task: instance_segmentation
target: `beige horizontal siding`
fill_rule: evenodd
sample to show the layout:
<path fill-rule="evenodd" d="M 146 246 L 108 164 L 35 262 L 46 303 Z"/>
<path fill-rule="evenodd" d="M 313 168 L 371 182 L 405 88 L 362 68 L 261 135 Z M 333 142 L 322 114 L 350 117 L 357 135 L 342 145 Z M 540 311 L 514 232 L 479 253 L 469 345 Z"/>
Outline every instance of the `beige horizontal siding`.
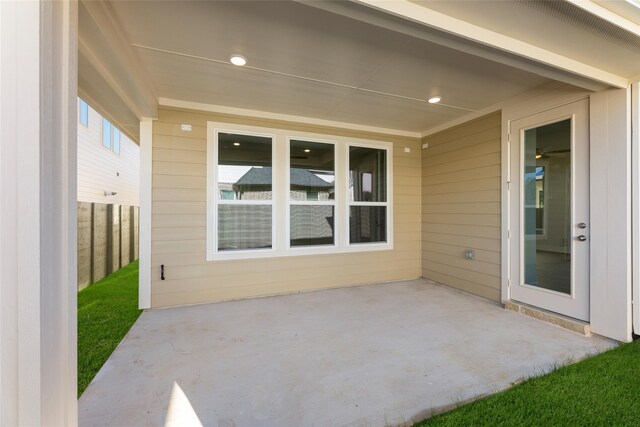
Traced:
<path fill-rule="evenodd" d="M 171 109 L 160 109 L 158 120 L 153 123 L 152 266 L 152 306 L 157 307 L 270 295 L 367 283 L 417 278 L 421 275 L 421 232 L 422 224 L 420 139 L 399 137 L 311 125 Z M 389 251 L 285 257 L 206 262 L 206 125 L 208 120 L 246 125 L 288 129 L 298 131 L 393 142 L 394 249 Z M 192 132 L 180 131 L 180 123 L 192 124 Z M 166 280 L 160 280 L 160 265 L 165 265 Z M 411 148 L 411 153 L 404 153 L 405 146 Z"/>
<path fill-rule="evenodd" d="M 496 301 L 500 299 L 501 229 L 501 113 L 494 113 L 424 138 L 422 142 L 430 145 L 422 151 L 421 193 L 422 197 L 422 234 L 422 276 Z M 464 255 L 466 249 L 474 249 L 475 260 L 467 260 Z"/>

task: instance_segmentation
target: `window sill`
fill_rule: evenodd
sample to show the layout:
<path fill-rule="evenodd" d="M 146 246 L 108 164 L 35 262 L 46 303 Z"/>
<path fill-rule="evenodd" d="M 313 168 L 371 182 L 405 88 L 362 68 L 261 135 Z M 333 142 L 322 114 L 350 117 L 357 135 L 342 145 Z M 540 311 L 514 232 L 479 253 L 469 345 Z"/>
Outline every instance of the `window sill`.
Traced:
<path fill-rule="evenodd" d="M 295 247 L 284 250 L 264 249 L 231 251 L 211 253 L 207 253 L 207 261 L 218 261 L 243 260 L 303 256 L 326 255 L 368 252 L 393 250 L 393 244 L 388 242 L 382 243 L 359 243 L 344 247 L 329 246 Z"/>

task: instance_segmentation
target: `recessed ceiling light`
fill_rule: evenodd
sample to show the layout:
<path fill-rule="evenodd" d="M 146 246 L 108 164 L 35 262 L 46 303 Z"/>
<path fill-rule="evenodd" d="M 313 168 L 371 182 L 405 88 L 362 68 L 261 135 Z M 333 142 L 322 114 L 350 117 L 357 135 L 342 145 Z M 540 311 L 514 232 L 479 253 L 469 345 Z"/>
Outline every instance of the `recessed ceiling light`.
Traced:
<path fill-rule="evenodd" d="M 304 152 L 306 153 L 308 153 L 312 150 L 308 149 L 305 149 Z"/>
<path fill-rule="evenodd" d="M 234 142 L 233 145 L 236 146 L 240 146 L 240 143 L 238 142 Z"/>
<path fill-rule="evenodd" d="M 437 103 L 441 101 L 441 97 L 437 96 L 435 96 L 428 99 L 429 104 L 430 103 L 433 104 Z"/>
<path fill-rule="evenodd" d="M 231 54 L 230 61 L 231 63 L 237 66 L 243 66 L 247 63 L 247 59 L 243 56 L 238 54 L 233 54 L 232 56 Z"/>

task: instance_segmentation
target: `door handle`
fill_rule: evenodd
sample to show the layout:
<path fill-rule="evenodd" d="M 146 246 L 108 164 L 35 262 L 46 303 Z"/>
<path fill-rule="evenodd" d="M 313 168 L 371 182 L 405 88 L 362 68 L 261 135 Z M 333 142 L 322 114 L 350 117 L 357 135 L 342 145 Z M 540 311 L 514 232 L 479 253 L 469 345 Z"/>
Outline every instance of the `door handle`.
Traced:
<path fill-rule="evenodd" d="M 581 242 L 583 242 L 587 240 L 587 237 L 584 235 L 578 235 L 576 239 Z"/>

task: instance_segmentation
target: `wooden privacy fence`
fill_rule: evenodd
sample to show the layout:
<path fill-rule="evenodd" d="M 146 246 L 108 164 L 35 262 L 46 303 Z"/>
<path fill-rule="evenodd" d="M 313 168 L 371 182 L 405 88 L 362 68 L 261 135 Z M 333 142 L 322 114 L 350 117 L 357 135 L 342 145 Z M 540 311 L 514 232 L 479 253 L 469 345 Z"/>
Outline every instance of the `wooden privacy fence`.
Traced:
<path fill-rule="evenodd" d="M 138 229 L 139 207 L 113 204 L 105 204 L 85 202 L 77 202 L 78 279 L 78 291 L 110 274 L 138 258 Z"/>

